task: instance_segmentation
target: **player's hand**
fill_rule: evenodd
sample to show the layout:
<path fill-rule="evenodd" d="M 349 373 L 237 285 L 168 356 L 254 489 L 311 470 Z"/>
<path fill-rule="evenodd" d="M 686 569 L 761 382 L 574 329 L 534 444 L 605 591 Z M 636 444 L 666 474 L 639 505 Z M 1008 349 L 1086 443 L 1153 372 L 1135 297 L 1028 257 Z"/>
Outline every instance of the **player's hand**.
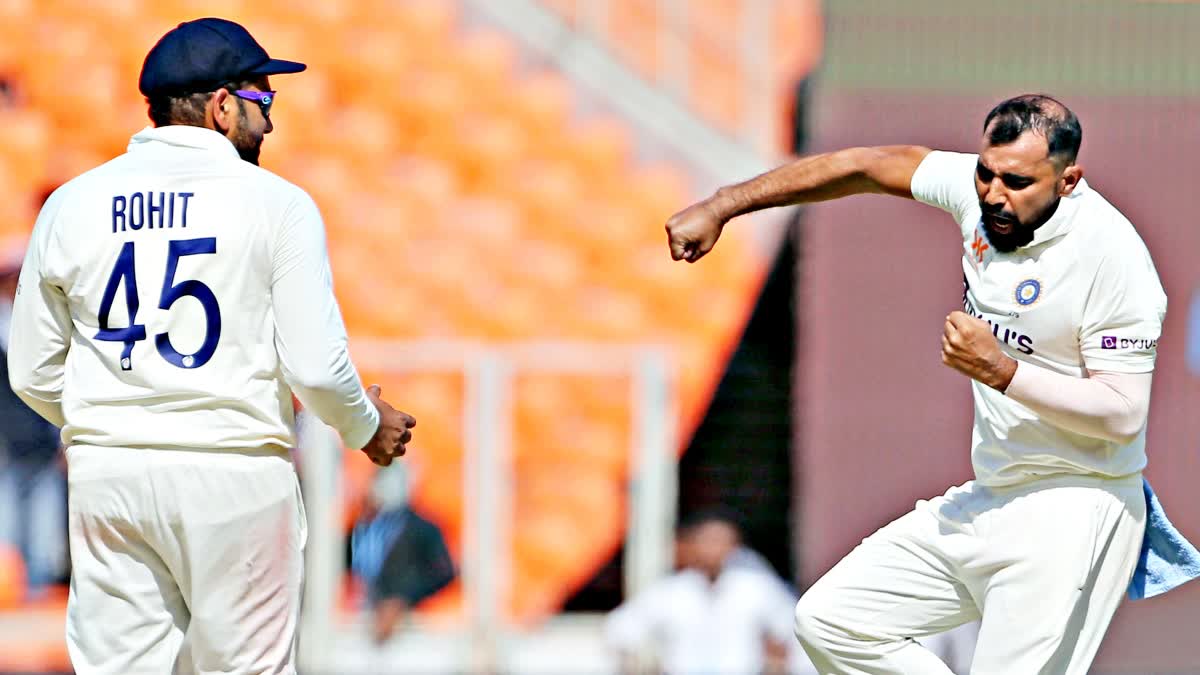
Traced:
<path fill-rule="evenodd" d="M 372 439 L 361 449 L 373 462 L 381 466 L 389 466 L 395 457 L 403 456 L 406 451 L 406 444 L 411 441 L 412 435 L 411 429 L 415 427 L 416 421 L 412 416 L 397 410 L 381 398 L 381 388 L 377 385 L 371 385 L 367 390 L 367 396 L 376 407 L 380 415 L 380 423 Z"/>
<path fill-rule="evenodd" d="M 953 311 L 946 319 L 942 340 L 942 363 L 984 384 L 1001 391 L 1007 388 L 1016 370 L 1017 361 L 1004 354 L 988 323 L 960 311 Z"/>
<path fill-rule="evenodd" d="M 666 228 L 672 260 L 685 260 L 690 263 L 694 263 L 710 251 L 716 243 L 728 218 L 723 216 L 713 205 L 710 199 L 694 204 L 667 219 Z"/>

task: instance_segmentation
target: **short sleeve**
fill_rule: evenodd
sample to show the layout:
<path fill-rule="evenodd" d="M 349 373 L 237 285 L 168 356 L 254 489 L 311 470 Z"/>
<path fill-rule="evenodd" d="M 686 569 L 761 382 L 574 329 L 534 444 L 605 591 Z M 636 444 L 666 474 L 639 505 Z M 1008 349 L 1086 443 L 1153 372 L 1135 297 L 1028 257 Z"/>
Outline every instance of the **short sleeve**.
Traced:
<path fill-rule="evenodd" d="M 1110 251 L 1100 262 L 1084 309 L 1080 335 L 1080 348 L 1087 370 L 1127 373 L 1151 372 L 1155 365 L 1158 343 L 1166 313 L 1167 299 L 1148 253 L 1140 242 L 1137 248 L 1126 247 L 1120 251 Z"/>
<path fill-rule="evenodd" d="M 917 201 L 939 208 L 952 214 L 956 222 L 961 225 L 972 209 L 979 205 L 974 183 L 974 175 L 978 159 L 978 155 L 934 150 L 927 155 L 918 166 L 913 175 L 910 188 L 913 196 Z"/>

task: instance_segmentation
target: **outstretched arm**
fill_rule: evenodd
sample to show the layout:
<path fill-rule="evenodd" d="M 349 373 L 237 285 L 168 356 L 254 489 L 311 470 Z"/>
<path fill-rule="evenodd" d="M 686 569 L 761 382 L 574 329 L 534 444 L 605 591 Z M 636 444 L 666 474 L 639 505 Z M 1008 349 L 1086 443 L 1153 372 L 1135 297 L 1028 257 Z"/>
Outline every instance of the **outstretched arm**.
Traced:
<path fill-rule="evenodd" d="M 726 222 L 735 217 L 767 208 L 830 200 L 857 194 L 876 193 L 912 198 L 911 186 L 913 175 L 931 149 L 918 146 L 883 146 L 853 148 L 801 158 L 744 182 L 722 187 L 712 196 L 677 213 L 668 220 L 666 227 L 673 259 L 696 262 L 714 246 Z"/>

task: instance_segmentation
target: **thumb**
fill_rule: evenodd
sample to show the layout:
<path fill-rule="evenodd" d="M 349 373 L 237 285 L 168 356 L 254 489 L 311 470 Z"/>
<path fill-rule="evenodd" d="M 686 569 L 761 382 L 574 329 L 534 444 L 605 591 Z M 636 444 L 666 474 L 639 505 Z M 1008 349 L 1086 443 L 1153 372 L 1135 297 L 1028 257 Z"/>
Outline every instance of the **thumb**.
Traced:
<path fill-rule="evenodd" d="M 381 387 L 376 384 L 368 386 L 367 390 L 368 394 L 373 397 L 378 398 L 381 394 Z"/>

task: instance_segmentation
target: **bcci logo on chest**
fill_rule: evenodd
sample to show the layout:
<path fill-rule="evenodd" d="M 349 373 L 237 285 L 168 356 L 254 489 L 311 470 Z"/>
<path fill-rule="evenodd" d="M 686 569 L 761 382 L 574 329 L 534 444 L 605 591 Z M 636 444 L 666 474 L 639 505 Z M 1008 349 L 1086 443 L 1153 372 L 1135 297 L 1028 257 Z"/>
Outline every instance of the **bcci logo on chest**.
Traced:
<path fill-rule="evenodd" d="M 1020 332 L 1012 325 L 989 316 L 979 310 L 972 296 L 970 283 L 964 274 L 963 310 L 968 314 L 987 322 L 997 340 L 1011 347 L 1024 354 L 1031 355 L 1035 354 L 1033 337 Z M 1016 318 L 1018 314 L 1010 313 L 1009 318 Z M 1037 292 L 1033 296 L 1036 301 Z"/>
<path fill-rule="evenodd" d="M 1016 286 L 1014 294 L 1016 303 L 1026 307 L 1035 304 L 1041 296 L 1042 289 L 1040 281 L 1036 279 L 1027 279 L 1022 281 Z"/>

